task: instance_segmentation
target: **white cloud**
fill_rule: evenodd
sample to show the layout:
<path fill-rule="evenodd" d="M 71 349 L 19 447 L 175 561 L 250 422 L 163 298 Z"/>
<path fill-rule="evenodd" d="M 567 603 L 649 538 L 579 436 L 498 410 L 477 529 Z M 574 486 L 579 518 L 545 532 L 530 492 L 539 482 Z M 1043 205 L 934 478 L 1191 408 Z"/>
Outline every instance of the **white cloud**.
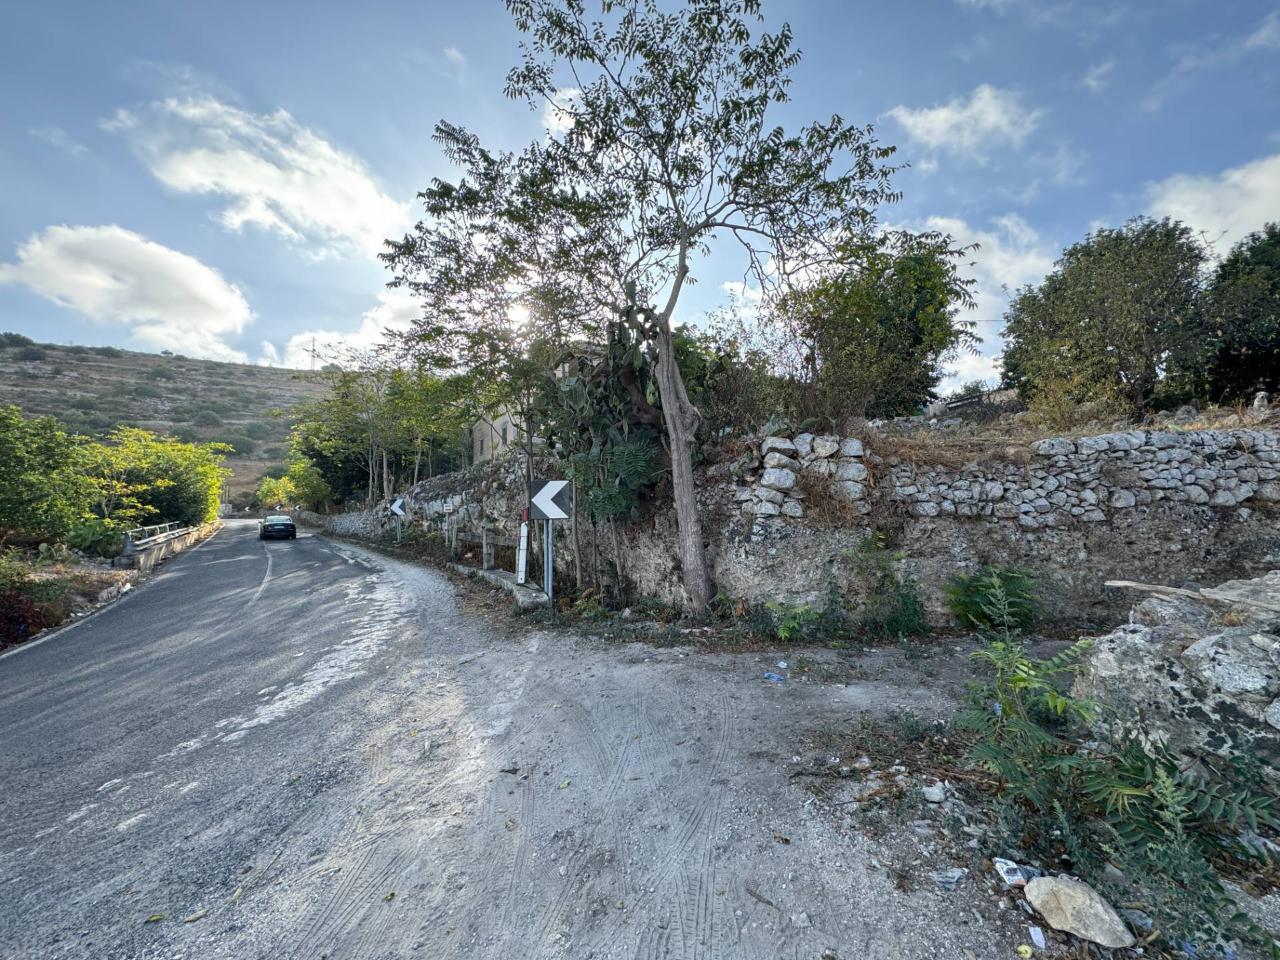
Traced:
<path fill-rule="evenodd" d="M 1181 220 L 1216 244 L 1232 244 L 1271 221 L 1280 220 L 1280 154 L 1274 154 L 1216 174 L 1206 175 L 1176 175 L 1147 186 L 1148 211 L 1157 216 L 1168 216 Z"/>
<path fill-rule="evenodd" d="M 306 369 L 317 366 L 341 357 L 349 351 L 367 349 L 385 343 L 387 332 L 401 332 L 410 329 L 413 321 L 421 316 L 420 306 L 408 291 L 397 288 L 379 292 L 378 303 L 363 314 L 359 326 L 352 331 L 315 330 L 298 333 L 289 339 L 279 359 L 280 364 L 289 368 Z"/>
<path fill-rule="evenodd" d="M 1264 19 L 1262 23 L 1244 41 L 1243 46 L 1246 50 L 1261 49 L 1280 49 L 1280 11 L 1272 10 Z"/>
<path fill-rule="evenodd" d="M 957 3 L 961 6 L 977 9 L 989 9 L 998 12 L 1003 12 L 1017 6 L 1022 0 L 957 0 Z"/>
<path fill-rule="evenodd" d="M 464 84 L 468 62 L 466 56 L 457 48 L 453 46 L 447 46 L 442 51 L 442 57 L 453 67 L 454 78 L 459 85 Z"/>
<path fill-rule="evenodd" d="M 63 129 L 57 126 L 46 126 L 29 130 L 30 135 L 74 157 L 79 157 L 87 152 L 87 147 L 76 141 Z"/>
<path fill-rule="evenodd" d="M 1018 93 L 982 83 L 967 97 L 958 97 L 940 106 L 915 109 L 900 105 L 888 110 L 888 115 L 900 123 L 910 139 L 932 149 L 943 149 L 981 161 L 993 150 L 1000 147 L 1021 148 L 1044 116 L 1044 110 L 1026 107 Z"/>
<path fill-rule="evenodd" d="M 1084 75 L 1081 81 L 1082 86 L 1094 93 L 1100 92 L 1109 86 L 1116 64 L 1114 58 L 1100 63 L 1090 66 Z"/>
<path fill-rule="evenodd" d="M 23 284 L 35 293 L 98 322 L 124 326 L 141 345 L 217 360 L 244 361 L 245 354 L 228 346 L 223 338 L 240 333 L 254 317 L 241 291 L 217 271 L 194 258 L 154 242 L 134 232 L 113 226 L 50 226 L 18 247 L 16 262 L 0 263 L 0 283 Z"/>
<path fill-rule="evenodd" d="M 943 390 L 950 390 L 965 382 L 977 379 L 991 380 L 1000 376 L 996 361 L 1004 347 L 1000 332 L 1003 326 L 1003 314 L 1012 295 L 1022 286 L 1039 283 L 1052 268 L 1057 251 L 1020 217 L 1011 214 L 993 220 L 987 229 L 977 228 L 960 218 L 930 217 L 922 225 L 924 229 L 948 233 L 961 247 L 976 243 L 980 246 L 971 256 L 973 263 L 962 272 L 976 281 L 972 290 L 976 303 L 975 309 L 965 312 L 964 318 L 977 322 L 976 332 L 983 340 L 977 355 L 963 354 L 951 364 L 952 374 L 942 385 Z"/>
<path fill-rule="evenodd" d="M 567 111 L 572 108 L 576 100 L 581 94 L 581 89 L 565 87 L 557 90 L 553 99 L 544 106 L 542 117 L 542 126 L 553 136 L 564 134 L 573 126 L 573 119 Z"/>
<path fill-rule="evenodd" d="M 151 171 L 164 185 L 178 192 L 219 196 L 230 201 L 218 216 L 226 228 L 237 231 L 249 226 L 278 233 L 294 242 L 310 244 L 315 257 L 351 249 L 370 257 L 380 252 L 384 239 L 401 237 L 411 224 L 409 204 L 398 203 L 381 190 L 360 159 L 339 149 L 282 110 L 269 114 L 251 113 L 206 95 L 160 100 L 147 105 L 141 112 L 119 111 L 100 126 L 127 136 Z"/>
<path fill-rule="evenodd" d="M 1158 110 L 1171 96 L 1188 86 L 1194 76 L 1204 71 L 1227 67 L 1257 53 L 1280 49 L 1280 11 L 1272 10 L 1248 35 L 1214 36 L 1202 41 L 1175 46 L 1170 51 L 1175 57 L 1173 66 L 1143 100 L 1143 107 L 1150 111 Z"/>

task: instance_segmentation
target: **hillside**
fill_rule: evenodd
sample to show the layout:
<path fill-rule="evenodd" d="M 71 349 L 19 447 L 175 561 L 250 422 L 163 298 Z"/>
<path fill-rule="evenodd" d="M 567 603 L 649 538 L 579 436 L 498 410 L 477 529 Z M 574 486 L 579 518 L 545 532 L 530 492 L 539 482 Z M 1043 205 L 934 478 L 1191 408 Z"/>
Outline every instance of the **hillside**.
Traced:
<path fill-rule="evenodd" d="M 289 422 L 287 411 L 302 400 L 322 396 L 328 389 L 308 372 L 195 359 L 179 355 L 141 353 L 114 348 L 23 343 L 16 335 L 0 335 L 0 404 L 15 404 L 27 415 L 55 415 L 77 433 L 100 435 L 119 425 L 131 425 L 192 440 L 229 442 L 235 449 L 227 463 L 234 473 L 228 489 L 232 495 L 252 489 L 264 471 L 286 459 Z"/>

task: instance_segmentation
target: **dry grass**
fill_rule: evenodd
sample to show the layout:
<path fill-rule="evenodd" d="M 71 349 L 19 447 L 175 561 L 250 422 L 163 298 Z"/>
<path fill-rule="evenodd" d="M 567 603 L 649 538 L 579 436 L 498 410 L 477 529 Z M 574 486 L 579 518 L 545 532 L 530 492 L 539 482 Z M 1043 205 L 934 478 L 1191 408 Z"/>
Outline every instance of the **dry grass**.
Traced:
<path fill-rule="evenodd" d="M 924 432 L 908 436 L 885 434 L 870 435 L 863 438 L 864 445 L 872 452 L 885 459 L 896 459 L 917 467 L 940 466 L 955 470 L 992 462 L 1026 465 L 1032 461 L 1032 454 L 1027 444 L 1029 439 L 1038 439 L 1042 437 L 1023 439 L 1005 435 L 989 436 L 947 436 L 934 432 Z"/>

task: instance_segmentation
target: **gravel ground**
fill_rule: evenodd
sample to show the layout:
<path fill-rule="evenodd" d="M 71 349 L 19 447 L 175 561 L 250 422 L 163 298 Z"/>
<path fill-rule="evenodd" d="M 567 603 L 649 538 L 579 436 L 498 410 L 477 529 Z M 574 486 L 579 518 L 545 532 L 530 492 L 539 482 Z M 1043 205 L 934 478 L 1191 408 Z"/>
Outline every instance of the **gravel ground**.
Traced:
<path fill-rule="evenodd" d="M 771 658 L 604 644 L 475 612 L 443 574 L 317 537 L 260 545 L 248 525 L 233 523 L 206 545 L 178 558 L 131 596 L 42 645 L 0 663 L 0 955 L 4 958 L 521 958 L 1011 958 L 1018 930 L 998 916 L 985 890 L 898 889 L 884 848 L 818 811 L 812 796 L 792 776 L 796 747 L 813 728 L 868 713 L 944 715 L 952 710 L 955 680 L 929 678 L 895 651 L 866 659 L 851 682 L 765 682 Z"/>

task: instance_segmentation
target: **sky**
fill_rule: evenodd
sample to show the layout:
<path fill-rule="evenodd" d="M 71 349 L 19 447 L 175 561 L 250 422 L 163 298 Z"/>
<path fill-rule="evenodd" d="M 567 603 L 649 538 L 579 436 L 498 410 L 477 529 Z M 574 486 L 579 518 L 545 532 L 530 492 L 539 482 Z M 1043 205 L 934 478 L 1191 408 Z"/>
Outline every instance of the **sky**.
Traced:
<path fill-rule="evenodd" d="M 388 276 L 376 256 L 385 237 L 400 237 L 420 215 L 414 196 L 435 178 L 455 175 L 430 136 L 440 119 L 464 125 L 494 149 L 516 149 L 545 135 L 543 114 L 502 97 L 503 77 L 518 58 L 519 35 L 499 0 L 185 4 L 162 0 L 117 4 L 12 0 L 0 40 L 0 326 L 45 341 L 163 350 L 216 359 L 307 367 L 312 350 L 367 344 L 410 323 L 417 311 L 407 295 L 384 288 Z M 768 21 L 789 20 L 803 58 L 778 121 L 790 128 L 838 114 L 898 148 L 900 202 L 879 212 L 886 224 L 949 232 L 959 243 L 973 243 L 980 353 L 956 359 L 948 384 L 995 376 L 1003 313 L 1012 290 L 1041 280 L 1065 245 L 1139 214 L 1177 217 L 1202 234 L 1218 253 L 1280 214 L 1280 0 L 763 0 Z M 743 269 L 725 241 L 698 267 L 677 319 L 697 324 L 738 291 Z"/>

